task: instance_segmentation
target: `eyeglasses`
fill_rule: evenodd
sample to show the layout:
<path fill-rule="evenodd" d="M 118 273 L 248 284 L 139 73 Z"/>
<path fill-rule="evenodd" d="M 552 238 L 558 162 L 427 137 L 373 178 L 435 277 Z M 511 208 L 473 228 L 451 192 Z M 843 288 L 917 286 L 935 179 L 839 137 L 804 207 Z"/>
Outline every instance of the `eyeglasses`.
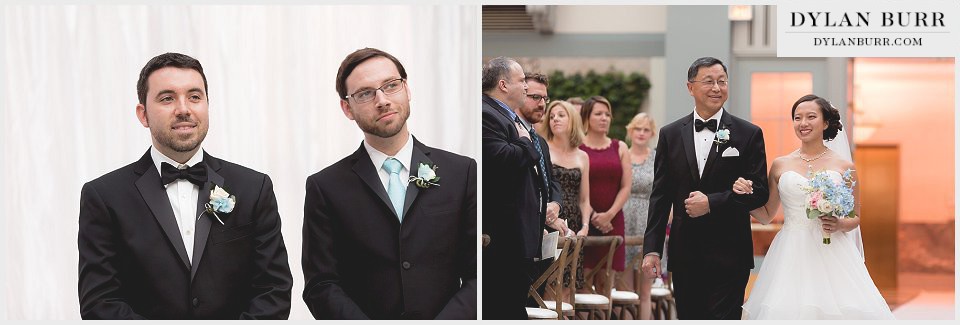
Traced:
<path fill-rule="evenodd" d="M 715 85 L 722 89 L 727 88 L 729 82 L 726 80 L 698 80 L 700 81 L 694 80 L 692 80 L 688 82 L 694 83 L 698 83 L 703 88 L 713 88 L 714 86 Z"/>
<path fill-rule="evenodd" d="M 527 94 L 526 96 L 535 101 L 535 102 L 539 102 L 540 100 L 544 100 L 545 103 L 549 103 L 550 102 L 550 98 L 546 96 L 542 96 L 537 94 Z"/>
<path fill-rule="evenodd" d="M 357 104 L 361 104 L 369 102 L 375 99 L 377 90 L 382 91 L 386 95 L 395 94 L 403 90 L 404 79 L 398 78 L 386 82 L 378 88 L 374 89 L 366 89 L 358 91 L 345 97 L 344 99 L 348 99 L 353 98 Z"/>

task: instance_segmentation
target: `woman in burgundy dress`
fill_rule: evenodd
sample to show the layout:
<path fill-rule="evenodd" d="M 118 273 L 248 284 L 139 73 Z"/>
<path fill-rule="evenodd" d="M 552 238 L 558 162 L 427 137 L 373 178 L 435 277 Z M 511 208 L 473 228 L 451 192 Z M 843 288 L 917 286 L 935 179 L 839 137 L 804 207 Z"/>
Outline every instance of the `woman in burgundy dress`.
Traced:
<path fill-rule="evenodd" d="M 621 140 L 612 139 L 607 136 L 612 118 L 612 108 L 608 100 L 601 96 L 594 96 L 585 101 L 580 111 L 585 127 L 585 136 L 580 149 L 589 155 L 589 184 L 590 204 L 596 212 L 591 216 L 589 235 L 597 236 L 602 235 L 624 236 L 625 229 L 623 212 L 621 210 L 627 201 L 630 192 L 632 167 L 627 145 Z M 585 247 L 584 265 L 586 271 L 595 267 L 606 252 L 606 247 Z M 625 268 L 625 250 L 622 244 L 616 250 L 613 259 L 613 269 L 618 272 L 623 272 Z M 602 276 L 597 276 L 594 283 L 599 288 L 604 280 Z M 617 288 L 623 290 L 628 288 Z"/>

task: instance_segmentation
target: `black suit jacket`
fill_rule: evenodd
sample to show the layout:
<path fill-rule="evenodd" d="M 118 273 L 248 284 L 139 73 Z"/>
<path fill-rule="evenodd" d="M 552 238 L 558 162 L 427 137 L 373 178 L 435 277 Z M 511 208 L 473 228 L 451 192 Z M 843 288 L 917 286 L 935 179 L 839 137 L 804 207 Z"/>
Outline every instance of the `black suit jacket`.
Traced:
<path fill-rule="evenodd" d="M 303 269 L 306 282 L 303 297 L 315 319 L 476 319 L 476 242 L 476 162 L 472 159 L 429 147 L 414 139 L 412 160 L 409 165 L 413 177 L 420 163 L 436 165 L 440 181 L 437 187 L 420 188 L 412 183 L 408 184 L 404 205 L 404 216 L 401 224 L 365 148 L 361 145 L 355 153 L 309 177 L 306 182 L 303 236 Z"/>
<path fill-rule="evenodd" d="M 484 197 L 486 202 L 483 221 L 483 231 L 490 236 L 491 242 L 485 249 L 485 254 L 512 259 L 532 259 L 540 256 L 540 250 L 545 220 L 545 208 L 548 201 L 560 202 L 562 193 L 557 182 L 553 179 L 548 147 L 544 141 L 540 142 L 545 161 L 547 175 L 550 186 L 544 186 L 542 179 L 536 170 L 541 155 L 537 152 L 532 139 L 521 138 L 516 129 L 514 122 L 495 100 L 483 94 L 482 107 L 482 149 L 484 161 Z"/>
<path fill-rule="evenodd" d="M 719 120 L 720 129 L 730 129 L 730 140 L 723 144 L 713 143 L 701 179 L 698 169 L 694 144 L 693 113 L 663 127 L 660 132 L 655 161 L 653 190 L 650 199 L 648 225 L 644 242 L 644 254 L 655 252 L 663 254 L 666 227 L 671 209 L 673 214 L 668 254 L 669 258 L 668 269 L 673 271 L 746 270 L 754 267 L 749 211 L 765 204 L 768 198 L 767 174 L 763 135 L 760 128 L 725 111 Z M 701 191 L 709 197 L 710 213 L 692 219 L 685 211 L 684 201 L 693 191 Z M 732 185 L 739 176 L 753 181 L 754 194 L 738 195 L 732 192 Z M 739 157 L 721 157 L 723 152 L 730 147 L 739 150 Z"/>
<path fill-rule="evenodd" d="M 220 213 L 224 226 L 206 214 L 197 219 L 192 264 L 188 258 L 171 205 L 149 151 L 138 161 L 84 184 L 81 194 L 79 221 L 79 296 L 81 316 L 86 319 L 285 319 L 289 316 L 292 281 L 281 231 L 280 219 L 271 180 L 265 174 L 204 154 L 203 161 L 207 166 L 209 181 L 201 187 L 198 199 L 198 214 L 203 211 L 214 183 L 236 197 L 236 206 L 231 213 Z"/>

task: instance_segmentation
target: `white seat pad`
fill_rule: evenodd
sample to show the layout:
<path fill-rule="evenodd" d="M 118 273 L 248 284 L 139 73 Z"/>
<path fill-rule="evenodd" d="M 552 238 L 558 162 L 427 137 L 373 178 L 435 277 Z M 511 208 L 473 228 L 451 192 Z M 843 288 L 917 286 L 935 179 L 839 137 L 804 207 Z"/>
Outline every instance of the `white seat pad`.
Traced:
<path fill-rule="evenodd" d="M 526 311 L 529 318 L 542 319 L 557 319 L 558 315 L 555 311 L 547 309 L 539 308 L 526 307 Z"/>
<path fill-rule="evenodd" d="M 609 299 L 603 295 L 595 294 L 579 294 L 579 293 L 575 295 L 575 304 L 587 304 L 596 305 L 609 304 Z"/>

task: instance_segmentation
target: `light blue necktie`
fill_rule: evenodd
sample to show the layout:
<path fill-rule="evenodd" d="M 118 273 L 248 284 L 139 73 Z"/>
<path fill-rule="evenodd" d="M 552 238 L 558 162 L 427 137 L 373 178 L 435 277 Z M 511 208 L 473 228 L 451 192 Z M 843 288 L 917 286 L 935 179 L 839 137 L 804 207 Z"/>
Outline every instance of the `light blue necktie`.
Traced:
<path fill-rule="evenodd" d="M 400 161 L 394 158 L 389 158 L 384 161 L 382 168 L 389 173 L 389 179 L 387 188 L 387 192 L 393 206 L 401 222 L 402 220 L 402 212 L 405 194 L 405 192 L 402 181 L 400 178 L 400 172 L 402 165 Z"/>

